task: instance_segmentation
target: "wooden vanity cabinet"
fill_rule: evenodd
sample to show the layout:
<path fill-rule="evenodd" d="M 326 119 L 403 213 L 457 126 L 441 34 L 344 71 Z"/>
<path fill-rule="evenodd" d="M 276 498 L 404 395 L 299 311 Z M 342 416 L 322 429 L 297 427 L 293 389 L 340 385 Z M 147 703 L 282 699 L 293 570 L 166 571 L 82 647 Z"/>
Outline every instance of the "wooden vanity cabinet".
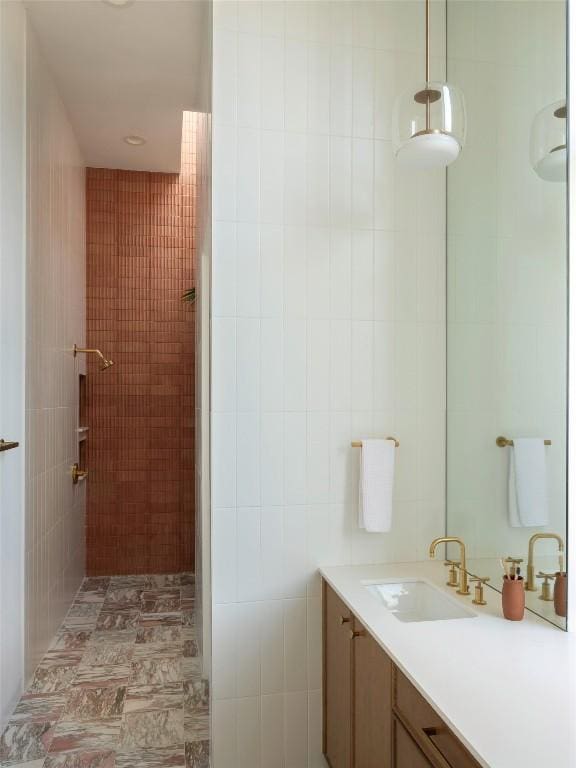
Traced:
<path fill-rule="evenodd" d="M 392 768 L 392 715 L 393 666 L 391 660 L 360 622 L 354 617 L 354 636 L 352 640 L 353 703 L 352 724 L 353 765 L 358 768 Z"/>
<path fill-rule="evenodd" d="M 331 768 L 351 768 L 352 719 L 352 664 L 350 634 L 353 624 L 353 617 L 346 606 L 332 590 L 323 582 L 323 739 L 323 751 Z"/>
<path fill-rule="evenodd" d="M 330 768 L 481 768 L 477 762 L 413 685 L 393 663 L 377 642 L 328 585 L 323 581 L 323 751 Z"/>
<path fill-rule="evenodd" d="M 331 768 L 392 768 L 392 679 L 393 666 L 390 660 L 370 634 L 350 612 L 334 591 L 324 583 L 324 722 L 323 751 Z"/>

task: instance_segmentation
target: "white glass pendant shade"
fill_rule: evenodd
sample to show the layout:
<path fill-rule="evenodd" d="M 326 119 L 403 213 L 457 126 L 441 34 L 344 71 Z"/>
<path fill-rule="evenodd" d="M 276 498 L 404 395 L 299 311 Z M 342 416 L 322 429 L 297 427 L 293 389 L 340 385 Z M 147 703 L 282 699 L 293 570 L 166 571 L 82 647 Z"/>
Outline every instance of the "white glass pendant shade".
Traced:
<path fill-rule="evenodd" d="M 444 168 L 457 159 L 465 142 L 466 126 L 464 98 L 460 90 L 456 87 L 447 83 L 428 82 L 420 85 L 401 95 L 396 101 L 394 113 L 394 150 L 397 161 L 405 167 L 425 169 Z"/>
<path fill-rule="evenodd" d="M 558 182 L 566 181 L 567 167 L 566 135 L 567 123 L 567 115 L 566 104 L 563 100 L 544 107 L 536 116 L 532 124 L 530 139 L 530 158 L 531 164 L 537 175 L 545 181 Z"/>

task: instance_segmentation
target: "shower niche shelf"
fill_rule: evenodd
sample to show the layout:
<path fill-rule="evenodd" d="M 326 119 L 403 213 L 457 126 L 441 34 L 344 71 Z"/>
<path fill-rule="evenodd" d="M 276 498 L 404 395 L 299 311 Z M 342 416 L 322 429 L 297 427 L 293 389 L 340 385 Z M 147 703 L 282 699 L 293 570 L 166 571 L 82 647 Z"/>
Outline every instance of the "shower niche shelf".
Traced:
<path fill-rule="evenodd" d="M 89 427 L 85 426 L 87 419 L 87 378 L 85 374 L 79 374 L 78 399 L 78 425 L 76 430 L 78 443 L 78 467 L 82 470 L 86 470 L 87 465 L 88 447 L 87 439 L 89 431 Z"/>

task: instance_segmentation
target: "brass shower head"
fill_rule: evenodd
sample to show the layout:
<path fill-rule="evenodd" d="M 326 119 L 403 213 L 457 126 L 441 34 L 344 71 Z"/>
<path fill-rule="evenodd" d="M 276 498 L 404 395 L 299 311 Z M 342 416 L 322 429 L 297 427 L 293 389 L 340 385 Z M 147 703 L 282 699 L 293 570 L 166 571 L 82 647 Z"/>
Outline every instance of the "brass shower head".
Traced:
<path fill-rule="evenodd" d="M 103 371 L 115 364 L 113 361 L 105 358 L 101 351 L 97 349 L 78 348 L 75 344 L 73 349 L 74 355 L 75 358 L 78 353 L 95 354 L 101 359 L 101 363 L 100 370 Z"/>

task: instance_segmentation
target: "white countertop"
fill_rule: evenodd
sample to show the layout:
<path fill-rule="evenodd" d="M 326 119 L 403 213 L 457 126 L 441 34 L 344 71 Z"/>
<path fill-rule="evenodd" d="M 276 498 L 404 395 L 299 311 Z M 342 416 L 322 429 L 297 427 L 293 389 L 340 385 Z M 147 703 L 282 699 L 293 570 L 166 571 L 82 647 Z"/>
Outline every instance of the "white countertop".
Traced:
<path fill-rule="evenodd" d="M 459 596 L 445 585 L 447 570 L 440 560 L 432 562 L 324 567 L 319 570 L 325 579 L 483 766 L 489 768 L 576 768 L 576 635 L 566 633 L 527 611 L 522 622 L 506 621 L 501 614 L 501 595 L 492 589 L 485 589 L 486 607 L 472 605 L 471 597 Z M 474 618 L 406 623 L 399 621 L 361 584 L 363 580 L 388 579 L 397 577 L 423 577 L 453 596 L 477 614 Z"/>

